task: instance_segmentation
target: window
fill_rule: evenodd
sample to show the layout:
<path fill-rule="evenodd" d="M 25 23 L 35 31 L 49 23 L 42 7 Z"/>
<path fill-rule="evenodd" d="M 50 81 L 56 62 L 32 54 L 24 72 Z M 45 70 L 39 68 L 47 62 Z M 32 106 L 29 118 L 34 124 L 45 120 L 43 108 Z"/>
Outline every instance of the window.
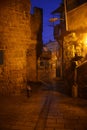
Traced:
<path fill-rule="evenodd" d="M 3 65 L 3 60 L 4 56 L 2 55 L 4 55 L 4 51 L 2 50 L 0 50 L 0 65 Z"/>

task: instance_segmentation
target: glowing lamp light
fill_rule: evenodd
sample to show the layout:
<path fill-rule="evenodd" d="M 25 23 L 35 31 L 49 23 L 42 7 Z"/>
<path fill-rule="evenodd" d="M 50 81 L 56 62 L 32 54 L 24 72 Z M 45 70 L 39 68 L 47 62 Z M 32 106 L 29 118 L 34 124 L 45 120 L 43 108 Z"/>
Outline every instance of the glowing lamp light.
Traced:
<path fill-rule="evenodd" d="M 87 47 L 87 38 L 86 36 L 85 43 Z"/>
<path fill-rule="evenodd" d="M 87 33 L 84 38 L 84 43 L 87 48 Z"/>
<path fill-rule="evenodd" d="M 83 41 L 82 39 L 83 45 L 83 57 L 86 57 L 87 55 L 87 33 L 85 33 L 83 37 Z"/>

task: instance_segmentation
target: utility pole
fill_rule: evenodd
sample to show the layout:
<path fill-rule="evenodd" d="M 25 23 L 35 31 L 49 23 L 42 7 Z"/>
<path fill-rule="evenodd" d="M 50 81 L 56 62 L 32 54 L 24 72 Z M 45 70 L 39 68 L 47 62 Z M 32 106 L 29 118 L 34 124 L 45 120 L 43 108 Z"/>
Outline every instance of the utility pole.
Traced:
<path fill-rule="evenodd" d="M 67 2 L 66 4 L 67 0 L 64 0 L 64 5 L 65 17 L 66 29 L 67 32 L 68 30 L 68 24 L 67 11 Z"/>

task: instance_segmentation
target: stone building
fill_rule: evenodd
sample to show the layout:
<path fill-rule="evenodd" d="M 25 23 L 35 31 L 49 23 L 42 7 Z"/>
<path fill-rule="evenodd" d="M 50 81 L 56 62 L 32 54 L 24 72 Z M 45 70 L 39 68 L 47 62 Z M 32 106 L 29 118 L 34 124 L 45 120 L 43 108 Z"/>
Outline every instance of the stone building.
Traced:
<path fill-rule="evenodd" d="M 64 67 L 62 68 L 64 68 L 66 64 L 66 68 L 67 68 L 69 64 L 71 59 L 75 56 L 75 48 L 77 52 L 78 51 L 79 51 L 78 53 L 82 55 L 83 55 L 85 54 L 81 54 L 82 49 L 78 49 L 77 45 L 78 46 L 79 45 L 80 47 L 85 46 L 79 43 L 82 42 L 83 39 L 87 40 L 86 39 L 86 32 L 87 24 L 86 22 L 87 18 L 86 20 L 87 9 L 86 11 L 87 6 L 87 2 L 86 0 L 80 1 L 82 0 L 66 0 L 66 5 L 65 3 L 61 3 L 60 7 L 59 7 L 51 13 L 54 14 L 59 13 L 60 15 L 60 24 L 57 24 L 54 28 L 54 38 L 60 43 L 62 51 L 64 51 L 60 54 L 62 55 Z M 82 36 L 83 38 L 81 41 Z M 66 11 L 65 9 L 66 6 Z"/>
<path fill-rule="evenodd" d="M 16 94 L 20 93 L 21 90 L 26 88 L 27 79 L 28 80 L 29 80 L 31 76 L 31 80 L 36 81 L 36 57 L 37 57 L 36 53 L 36 49 L 37 43 L 39 44 L 37 39 L 33 40 L 32 37 L 32 31 L 30 30 L 34 30 L 31 27 L 31 16 L 29 12 L 30 12 L 30 1 L 28 0 L 20 1 L 22 0 L 1 0 L 0 3 L 0 93 L 3 94 Z M 36 32 L 37 30 L 39 33 L 39 29 L 41 25 L 41 23 L 37 28 Z M 37 31 L 34 35 L 35 36 L 37 35 Z M 33 73 L 33 76 L 30 74 Z M 33 45 L 33 49 L 32 47 Z M 33 58 L 32 56 L 33 54 Z M 38 11 L 37 12 L 38 14 Z M 39 22 L 39 19 L 38 20 Z M 30 70 L 32 71 L 29 71 Z"/>
<path fill-rule="evenodd" d="M 39 59 L 38 60 L 38 80 L 43 81 L 41 82 L 45 81 L 43 82 L 49 82 L 47 81 L 57 78 L 61 77 L 60 76 L 60 67 L 59 69 L 60 65 L 60 61 L 59 63 L 60 59 L 59 60 L 60 56 L 59 58 L 59 51 L 58 53 L 59 47 L 60 47 L 58 42 L 56 41 L 49 41 L 48 43 L 43 45 L 43 49 L 42 54 L 41 54 Z"/>
<path fill-rule="evenodd" d="M 64 40 L 63 44 L 64 48 L 64 62 L 66 67 L 64 68 L 68 68 L 70 64 L 69 64 L 71 60 L 75 57 L 75 55 L 81 56 L 84 58 L 79 61 L 77 61 L 79 65 L 81 61 L 82 63 L 83 61 L 86 57 L 87 53 L 86 55 L 86 51 L 87 35 L 87 21 L 86 23 L 87 19 L 86 15 L 87 13 L 87 2 L 86 2 L 82 4 L 67 12 L 67 19 L 68 27 L 69 35 L 68 33 L 65 37 L 64 35 Z"/>
<path fill-rule="evenodd" d="M 60 47 L 58 42 L 56 41 L 49 41 L 46 45 L 46 46 L 51 53 L 51 57 L 50 62 L 51 70 L 50 68 L 51 74 L 50 73 L 51 78 L 61 77 L 60 76 L 60 61 L 59 63 L 60 59 L 59 54 L 59 49 Z"/>
<path fill-rule="evenodd" d="M 42 43 L 42 35 L 43 27 L 42 29 L 43 19 L 43 12 L 41 8 L 34 7 L 34 13 L 32 14 L 31 15 L 30 25 L 31 29 L 31 44 L 29 45 L 28 54 L 28 80 L 33 81 L 37 81 L 38 79 L 37 65 L 37 61 L 40 55 L 41 55 L 43 43 L 42 45 L 43 41 Z"/>
<path fill-rule="evenodd" d="M 86 18 L 87 12 L 87 2 L 84 1 L 83 3 L 77 6 L 71 10 L 70 9 L 67 13 L 67 18 L 68 30 L 70 33 L 68 35 L 64 36 L 64 40 L 63 44 L 64 48 L 64 65 L 65 69 L 64 67 L 65 72 L 66 72 L 67 72 L 69 76 L 67 76 L 67 81 L 68 79 L 69 86 L 72 86 L 74 79 L 75 75 L 73 71 L 71 69 L 72 65 L 71 67 L 73 60 L 76 64 L 77 72 L 77 80 L 79 88 L 79 91 L 82 87 L 83 88 L 86 86 L 87 82 L 85 82 L 87 78 L 87 71 L 83 71 L 86 70 L 87 70 L 86 65 L 84 65 L 87 60 L 87 24 L 86 20 L 87 22 L 87 16 Z M 80 95 L 82 93 L 81 91 L 84 91 L 82 90 L 80 91 Z M 67 74 L 65 73 L 65 78 Z M 70 72 L 70 76 L 69 74 Z M 85 69 L 82 69 L 83 68 Z"/>
<path fill-rule="evenodd" d="M 64 61 L 65 59 L 64 63 L 68 65 L 65 65 L 68 67 L 69 64 L 68 64 L 73 57 L 75 57 L 75 55 L 81 56 L 85 58 L 86 56 L 86 44 L 87 40 L 86 42 L 87 38 L 86 40 L 87 36 L 87 21 L 86 23 L 87 19 L 86 15 L 87 13 L 87 4 L 86 0 L 82 1 L 79 0 L 79 2 L 74 0 L 72 0 L 71 4 L 72 6 L 71 10 L 69 7 L 70 3 L 68 4 L 67 9 L 67 22 L 68 30 L 66 31 L 70 32 L 65 36 L 64 37 L 64 43 L 63 41 L 64 49 Z M 79 65 L 79 60 L 78 63 Z M 83 60 L 82 61 L 83 63 Z"/>
<path fill-rule="evenodd" d="M 72 67 L 72 62 L 74 62 L 76 63 L 77 71 L 78 74 L 76 75 L 80 75 L 76 78 L 78 78 L 78 82 L 79 86 L 81 86 L 79 81 L 85 82 L 84 81 L 84 79 L 87 79 L 87 73 L 85 73 L 86 71 L 83 72 L 81 76 L 80 70 L 80 69 L 84 67 L 82 67 L 85 62 L 86 64 L 87 58 L 87 21 L 87 16 L 86 18 L 87 12 L 87 2 L 86 0 L 80 1 L 82 0 L 66 0 L 66 4 L 61 4 L 59 8 L 54 11 L 53 13 L 60 13 L 60 16 L 64 16 L 61 14 L 65 14 L 65 17 L 62 17 L 66 19 L 60 22 L 60 24 L 55 26 L 54 31 L 54 37 L 59 41 L 60 41 L 62 53 L 61 54 L 62 58 L 63 74 L 65 80 L 66 78 L 69 88 L 70 92 L 74 81 L 74 72 Z M 87 70 L 87 68 L 83 69 L 81 70 Z M 64 25 L 64 24 L 66 25 L 66 29 Z M 82 75 L 83 75 L 85 76 L 82 77 Z M 65 24 L 64 22 L 66 20 Z M 84 65 L 85 67 L 87 66 L 85 65 Z M 65 9 L 66 6 L 66 11 Z M 62 7 L 61 5 L 63 5 Z M 86 78 L 83 78 L 84 77 Z"/>

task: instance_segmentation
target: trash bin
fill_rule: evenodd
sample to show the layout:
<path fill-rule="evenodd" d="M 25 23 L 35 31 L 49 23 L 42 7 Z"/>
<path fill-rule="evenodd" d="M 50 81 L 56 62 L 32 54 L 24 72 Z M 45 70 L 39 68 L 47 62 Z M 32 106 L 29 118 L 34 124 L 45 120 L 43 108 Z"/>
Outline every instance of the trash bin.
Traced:
<path fill-rule="evenodd" d="M 78 97 L 78 85 L 76 84 L 75 83 L 72 87 L 72 97 Z"/>

